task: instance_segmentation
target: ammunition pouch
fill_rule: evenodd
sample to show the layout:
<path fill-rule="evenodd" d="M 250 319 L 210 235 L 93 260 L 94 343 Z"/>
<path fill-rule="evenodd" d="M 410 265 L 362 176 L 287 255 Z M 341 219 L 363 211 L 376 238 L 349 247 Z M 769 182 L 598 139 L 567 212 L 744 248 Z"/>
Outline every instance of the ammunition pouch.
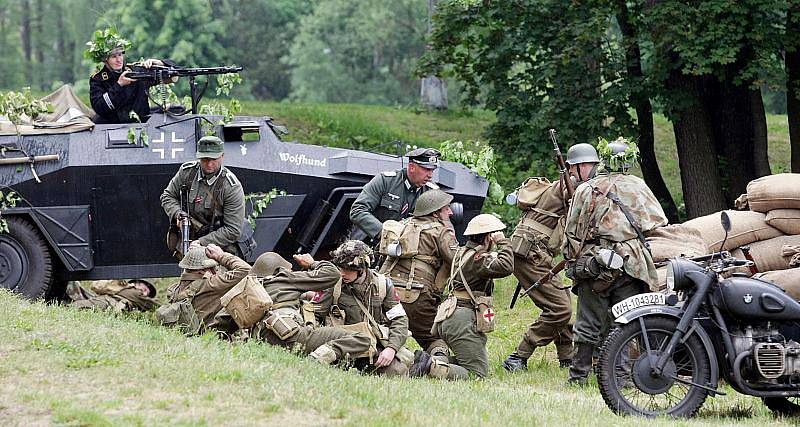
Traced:
<path fill-rule="evenodd" d="M 411 304 L 415 302 L 419 297 L 425 288 L 425 286 L 420 284 L 412 283 L 414 284 L 403 286 L 395 286 L 395 289 L 399 297 L 401 302 L 407 304 Z"/>
<path fill-rule="evenodd" d="M 313 328 L 318 326 L 315 310 L 314 303 L 304 299 L 301 303 L 301 313 L 305 326 L 309 326 Z"/>
<path fill-rule="evenodd" d="M 182 331 L 186 335 L 194 335 L 198 333 L 200 329 L 200 321 L 189 299 L 185 299 L 180 301 L 166 304 L 158 308 L 156 312 L 156 318 L 162 326 L 175 327 Z"/>
<path fill-rule="evenodd" d="M 436 315 L 434 319 L 432 327 L 430 332 L 434 337 L 438 336 L 438 325 L 445 320 L 451 316 L 454 312 L 457 306 L 457 298 L 454 294 L 448 297 L 438 306 Z"/>
<path fill-rule="evenodd" d="M 274 311 L 264 321 L 266 328 L 275 334 L 281 341 L 285 341 L 297 334 L 301 330 L 301 325 L 295 320 L 295 316 L 290 312 L 283 311 L 285 312 Z"/>

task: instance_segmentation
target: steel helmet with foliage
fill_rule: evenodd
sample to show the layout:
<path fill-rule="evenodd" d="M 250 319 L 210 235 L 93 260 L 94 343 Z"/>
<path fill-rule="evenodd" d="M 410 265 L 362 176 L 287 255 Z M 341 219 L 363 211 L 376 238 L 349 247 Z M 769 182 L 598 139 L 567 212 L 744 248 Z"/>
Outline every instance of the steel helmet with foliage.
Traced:
<path fill-rule="evenodd" d="M 84 58 L 91 60 L 96 64 L 101 64 L 108 59 L 110 53 L 115 49 L 119 48 L 123 51 L 129 49 L 132 45 L 130 41 L 121 37 L 114 28 L 107 28 L 103 30 L 98 30 L 93 33 L 92 40 L 86 43 L 87 49 L 84 53 Z"/>
<path fill-rule="evenodd" d="M 464 232 L 465 236 L 484 234 L 504 230 L 506 227 L 504 223 L 498 218 L 491 214 L 479 214 L 470 220 Z"/>
<path fill-rule="evenodd" d="M 601 159 L 601 163 L 607 170 L 615 172 L 626 171 L 636 162 L 639 156 L 639 151 L 637 146 L 631 141 L 623 137 L 620 137 L 612 141 L 609 141 L 603 138 L 598 138 L 598 144 L 597 149 Z"/>
<path fill-rule="evenodd" d="M 373 263 L 373 250 L 365 243 L 358 240 L 348 240 L 331 253 L 331 262 L 338 267 L 349 270 L 356 271 L 367 268 Z"/>
<path fill-rule="evenodd" d="M 437 211 L 450 204 L 453 199 L 453 196 L 448 194 L 441 190 L 437 189 L 433 189 L 425 192 L 418 198 L 412 215 L 415 217 L 429 215 Z"/>

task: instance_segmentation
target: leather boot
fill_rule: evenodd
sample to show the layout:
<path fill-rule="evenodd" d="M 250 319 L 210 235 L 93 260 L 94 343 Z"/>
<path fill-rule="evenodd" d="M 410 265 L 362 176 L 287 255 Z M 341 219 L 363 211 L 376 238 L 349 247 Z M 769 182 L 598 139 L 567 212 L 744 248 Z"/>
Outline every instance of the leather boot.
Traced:
<path fill-rule="evenodd" d="M 575 351 L 569 371 L 569 376 L 567 382 L 568 385 L 572 385 L 585 386 L 588 382 L 588 377 L 592 367 L 592 358 L 595 346 L 591 344 L 582 342 L 580 343 L 576 343 Z"/>
<path fill-rule="evenodd" d="M 421 377 L 426 375 L 430 372 L 433 359 L 429 354 L 421 350 L 416 350 L 414 356 L 414 362 L 409 369 L 409 377 Z"/>
<path fill-rule="evenodd" d="M 525 371 L 527 370 L 527 359 L 521 357 L 515 353 L 512 353 L 503 363 L 503 368 L 510 372 Z"/>

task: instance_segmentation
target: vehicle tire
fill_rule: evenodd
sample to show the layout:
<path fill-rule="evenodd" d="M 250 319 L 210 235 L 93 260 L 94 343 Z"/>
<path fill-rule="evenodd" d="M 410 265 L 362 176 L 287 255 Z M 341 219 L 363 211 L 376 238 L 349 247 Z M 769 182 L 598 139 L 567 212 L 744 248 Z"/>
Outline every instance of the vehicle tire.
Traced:
<path fill-rule="evenodd" d="M 675 417 L 692 417 L 703 404 L 708 394 L 707 390 L 678 382 L 667 375 L 656 377 L 649 375 L 653 360 L 661 353 L 659 349 L 663 349 L 676 330 L 677 320 L 661 317 L 646 317 L 644 321 L 650 348 L 648 352 L 639 321 L 634 321 L 615 329 L 610 333 L 601 350 L 599 360 L 595 368 L 601 394 L 608 407 L 618 414 L 626 414 L 652 417 L 665 415 Z M 709 357 L 701 341 L 695 333 L 678 346 L 665 368 L 665 374 L 669 373 L 698 384 L 707 384 L 710 377 L 710 366 Z"/>
<path fill-rule="evenodd" d="M 48 247 L 44 239 L 34 225 L 22 218 L 16 217 L 6 218 L 8 229 L 8 233 L 0 233 L 0 287 L 14 291 L 29 299 L 34 299 L 44 296 L 52 283 L 52 263 Z"/>
<path fill-rule="evenodd" d="M 800 397 L 765 397 L 761 399 L 765 405 L 777 416 L 792 417 L 800 415 Z"/>

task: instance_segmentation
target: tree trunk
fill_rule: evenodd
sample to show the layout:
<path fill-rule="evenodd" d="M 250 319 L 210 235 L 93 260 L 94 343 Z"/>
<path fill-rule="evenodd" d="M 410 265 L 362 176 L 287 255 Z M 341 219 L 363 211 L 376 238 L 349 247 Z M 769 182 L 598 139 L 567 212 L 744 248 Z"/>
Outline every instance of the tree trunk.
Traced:
<path fill-rule="evenodd" d="M 644 80 L 641 63 L 641 54 L 636 31 L 630 23 L 629 18 L 629 11 L 625 0 L 617 0 L 617 20 L 623 36 L 623 44 L 625 48 L 626 70 L 632 87 L 636 88 L 631 95 L 631 100 L 636 112 L 639 137 L 640 163 L 644 180 L 660 202 L 671 224 L 679 222 L 677 207 L 663 179 L 656 157 L 654 147 L 654 137 L 653 108 L 647 92 L 643 89 L 644 84 L 635 84 Z"/>
<path fill-rule="evenodd" d="M 447 87 L 446 82 L 437 76 L 433 75 L 425 76 L 421 81 L 421 90 L 420 88 L 421 104 L 427 109 L 448 110 Z M 429 36 L 432 29 L 432 17 L 435 11 L 438 0 L 428 0 L 428 25 L 427 32 Z"/>
<path fill-rule="evenodd" d="M 692 101 L 673 114 L 673 124 L 678 152 L 684 201 L 688 217 L 692 218 L 712 213 L 724 209 L 726 205 L 722 190 L 722 180 L 719 173 L 716 148 L 714 142 L 714 131 L 709 110 L 703 100 L 708 94 L 708 82 L 704 78 L 684 75 L 679 68 L 671 71 L 666 82 L 668 89 L 685 95 Z"/>
<path fill-rule="evenodd" d="M 794 1 L 787 14 L 787 27 L 786 29 L 787 37 L 792 39 L 786 43 L 787 47 L 785 54 L 785 67 L 787 75 L 787 111 L 789 130 L 791 153 L 791 172 L 796 173 L 800 173 L 800 41 L 797 40 L 800 35 L 800 6 Z"/>
<path fill-rule="evenodd" d="M 771 171 L 768 154 L 768 134 L 766 116 L 761 89 L 750 90 L 751 108 L 753 116 L 753 131 L 754 135 L 753 142 L 754 173 L 756 178 L 772 174 Z"/>
<path fill-rule="evenodd" d="M 31 24 L 30 5 L 29 0 L 21 0 L 21 13 L 20 17 L 21 19 L 20 36 L 21 38 L 26 66 L 29 66 L 32 58 L 31 35 Z"/>
<path fill-rule="evenodd" d="M 45 90 L 49 89 L 48 75 L 48 71 L 51 67 L 51 64 L 45 64 L 45 59 L 44 52 L 46 48 L 44 40 L 45 39 L 44 24 L 44 18 L 46 6 L 41 0 L 35 0 L 34 7 L 36 12 L 35 17 L 32 23 L 32 30 L 35 37 L 32 44 L 34 56 L 36 63 L 33 67 L 37 70 L 35 74 L 38 85 L 41 90 Z"/>
<path fill-rule="evenodd" d="M 741 194 L 746 192 L 746 187 L 749 182 L 756 178 L 754 155 L 754 130 L 753 113 L 751 109 L 751 92 L 746 83 L 735 84 L 732 77 L 740 69 L 735 65 L 731 65 L 727 70 L 725 80 L 717 85 L 719 89 L 719 96 L 715 99 L 713 110 L 718 153 L 722 161 L 720 165 L 720 174 L 723 178 L 723 191 L 725 195 L 727 206 L 732 206 L 735 199 Z"/>

